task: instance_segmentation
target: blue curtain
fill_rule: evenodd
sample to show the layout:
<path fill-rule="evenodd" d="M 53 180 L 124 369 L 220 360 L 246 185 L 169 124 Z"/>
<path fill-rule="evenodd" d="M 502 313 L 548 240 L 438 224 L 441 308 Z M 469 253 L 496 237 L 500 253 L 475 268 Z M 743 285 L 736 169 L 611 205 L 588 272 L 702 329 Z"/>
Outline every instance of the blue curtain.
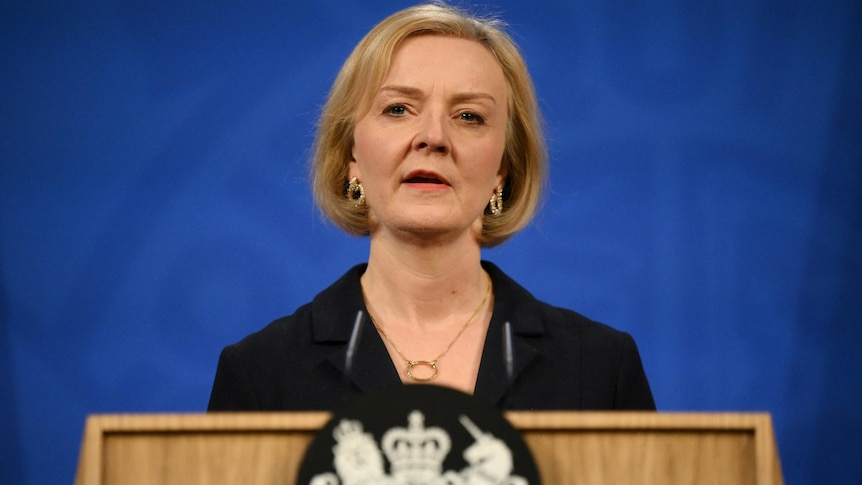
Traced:
<path fill-rule="evenodd" d="M 409 3 L 390 1 L 253 2 L 155 1 L 32 2 L 11 0 L 0 4 L 0 202 L 0 414 L 0 483 L 69 483 L 73 478 L 85 415 L 95 412 L 204 411 L 220 349 L 307 301 L 367 253 L 367 241 L 342 235 L 315 212 L 306 171 L 316 116 L 335 73 L 355 42 L 377 21 Z M 545 301 L 571 308 L 635 335 L 660 408 L 664 410 L 768 411 L 773 415 L 787 483 L 862 483 L 862 419 L 854 405 L 862 398 L 862 173 L 862 7 L 855 1 L 506 1 L 482 10 L 500 14 L 508 23 L 533 72 L 548 131 L 552 172 L 544 208 L 533 225 L 505 245 L 484 254 Z"/>

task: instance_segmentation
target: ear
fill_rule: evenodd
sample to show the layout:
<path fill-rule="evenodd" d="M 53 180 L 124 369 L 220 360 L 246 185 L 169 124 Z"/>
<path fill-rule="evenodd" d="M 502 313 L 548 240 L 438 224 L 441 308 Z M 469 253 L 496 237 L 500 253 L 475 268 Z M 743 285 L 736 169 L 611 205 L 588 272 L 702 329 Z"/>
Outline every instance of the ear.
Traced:
<path fill-rule="evenodd" d="M 496 177 L 495 187 L 501 186 L 501 185 L 505 186 L 504 181 L 505 183 L 506 177 L 502 174 L 498 174 Z"/>
<path fill-rule="evenodd" d="M 362 180 L 361 171 L 358 162 L 354 159 L 348 162 L 348 179 L 355 177 L 360 181 Z"/>
<path fill-rule="evenodd" d="M 505 155 L 501 163 L 500 168 L 496 177 L 495 187 L 502 185 L 504 185 L 508 172 L 508 164 Z"/>

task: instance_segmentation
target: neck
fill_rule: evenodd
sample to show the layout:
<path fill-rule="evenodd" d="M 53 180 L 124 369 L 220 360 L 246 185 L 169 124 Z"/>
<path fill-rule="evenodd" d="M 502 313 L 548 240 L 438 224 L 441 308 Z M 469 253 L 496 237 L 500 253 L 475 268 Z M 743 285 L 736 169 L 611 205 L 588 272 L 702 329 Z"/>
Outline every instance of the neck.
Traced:
<path fill-rule="evenodd" d="M 428 245 L 424 246 L 392 244 L 378 238 L 372 238 L 368 267 L 362 278 L 363 290 L 371 311 L 386 322 L 401 322 L 423 326 L 460 320 L 462 315 L 473 311 L 487 288 L 488 282 L 481 265 L 481 250 L 475 240 L 460 244 Z"/>

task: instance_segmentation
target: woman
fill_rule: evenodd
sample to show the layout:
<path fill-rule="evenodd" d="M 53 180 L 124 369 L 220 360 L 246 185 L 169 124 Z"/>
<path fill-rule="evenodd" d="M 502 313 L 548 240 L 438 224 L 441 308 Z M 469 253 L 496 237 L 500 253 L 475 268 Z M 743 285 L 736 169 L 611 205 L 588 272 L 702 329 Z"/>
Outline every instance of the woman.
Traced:
<path fill-rule="evenodd" d="M 533 84 L 518 49 L 496 21 L 477 19 L 443 4 L 404 9 L 381 22 L 359 43 L 342 68 L 330 92 L 317 133 L 313 171 L 315 197 L 323 213 L 347 232 L 371 237 L 368 264 L 356 266 L 307 305 L 222 351 L 209 405 L 209 410 L 291 410 L 336 408 L 348 396 L 384 386 L 425 382 L 451 387 L 503 407 L 517 409 L 655 409 L 635 343 L 629 335 L 539 301 L 492 264 L 481 260 L 481 248 L 498 245 L 529 223 L 537 207 L 545 173 L 545 152 Z M 352 339 L 355 323 L 362 336 Z"/>

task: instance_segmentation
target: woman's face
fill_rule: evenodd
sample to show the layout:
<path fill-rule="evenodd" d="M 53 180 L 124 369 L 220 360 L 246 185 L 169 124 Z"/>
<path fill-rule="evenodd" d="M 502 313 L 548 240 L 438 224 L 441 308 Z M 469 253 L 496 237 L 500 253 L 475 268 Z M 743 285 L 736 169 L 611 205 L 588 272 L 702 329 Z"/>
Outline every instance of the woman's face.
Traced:
<path fill-rule="evenodd" d="M 506 82 L 500 65 L 487 49 L 476 41 L 442 36 L 426 35 L 408 38 L 394 52 L 389 70 L 379 90 L 374 95 L 370 110 L 359 119 L 354 129 L 354 146 L 348 174 L 358 178 L 365 189 L 371 235 L 381 235 L 380 230 L 394 235 L 428 238 L 444 236 L 459 237 L 470 231 L 478 238 L 482 225 L 482 216 L 495 187 L 503 182 L 501 164 L 505 148 L 508 103 Z"/>

